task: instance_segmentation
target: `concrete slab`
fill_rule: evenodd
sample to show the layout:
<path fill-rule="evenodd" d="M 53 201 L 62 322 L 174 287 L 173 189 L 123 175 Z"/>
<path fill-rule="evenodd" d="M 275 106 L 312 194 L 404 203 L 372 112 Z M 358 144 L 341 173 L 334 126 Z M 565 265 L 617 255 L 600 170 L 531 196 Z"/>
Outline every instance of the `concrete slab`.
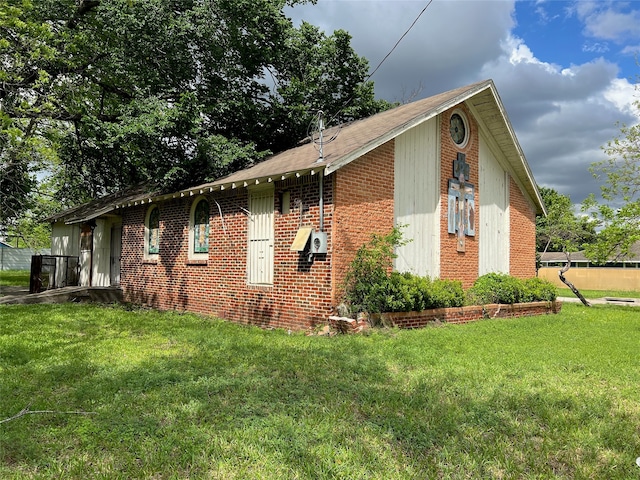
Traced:
<path fill-rule="evenodd" d="M 626 299 L 610 297 L 602 297 L 604 298 L 592 299 L 587 299 L 588 302 L 593 305 L 604 305 L 602 304 L 611 305 L 618 305 L 636 307 L 640 307 L 640 299 Z M 557 300 L 568 303 L 581 303 L 580 299 L 576 297 L 558 297 Z"/>
<path fill-rule="evenodd" d="M 18 290 L 11 292 L 12 294 L 0 297 L 0 304 L 25 304 L 48 303 L 82 302 L 112 303 L 122 301 L 122 290 L 118 287 L 83 287 L 73 286 L 49 290 L 40 293 L 30 294 L 26 291 Z"/>

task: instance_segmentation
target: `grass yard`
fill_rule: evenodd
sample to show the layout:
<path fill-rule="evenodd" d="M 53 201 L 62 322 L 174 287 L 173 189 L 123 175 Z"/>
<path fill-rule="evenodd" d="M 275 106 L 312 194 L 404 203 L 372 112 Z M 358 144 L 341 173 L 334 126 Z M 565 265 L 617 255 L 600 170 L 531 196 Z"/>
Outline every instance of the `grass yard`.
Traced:
<path fill-rule="evenodd" d="M 29 287 L 30 275 L 30 270 L 0 270 L 0 287 L 7 286 L 22 286 Z"/>
<path fill-rule="evenodd" d="M 68 413 L 32 413 L 0 424 L 0 478 L 90 478 L 335 479 L 518 478 L 639 478 L 640 468 L 634 463 L 640 455 L 640 371 L 637 354 L 640 343 L 640 310 L 628 307 L 564 305 L 560 315 L 448 325 L 413 331 L 380 331 L 369 335 L 322 337 L 261 330 L 195 316 L 83 304 L 0 306 L 0 419 L 8 418 L 25 409 Z"/>
<path fill-rule="evenodd" d="M 585 290 L 579 289 L 580 293 L 587 299 L 594 299 L 607 297 L 626 298 L 640 298 L 640 292 L 632 291 L 608 290 Z M 558 296 L 563 297 L 575 297 L 575 295 L 570 289 L 566 288 L 558 288 Z"/>

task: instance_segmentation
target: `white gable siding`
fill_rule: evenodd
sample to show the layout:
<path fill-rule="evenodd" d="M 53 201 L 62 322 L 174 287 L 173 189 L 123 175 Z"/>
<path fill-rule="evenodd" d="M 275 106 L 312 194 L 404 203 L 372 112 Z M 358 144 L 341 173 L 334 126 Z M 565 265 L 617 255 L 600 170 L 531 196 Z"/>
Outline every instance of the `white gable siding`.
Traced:
<path fill-rule="evenodd" d="M 423 276 L 438 277 L 440 272 L 439 203 L 439 143 L 437 118 L 434 118 L 402 134 L 395 139 L 394 195 L 395 225 L 407 225 L 403 230 L 405 239 L 411 241 L 397 250 L 398 256 L 395 261 L 395 270 L 402 272 L 408 271 Z"/>
<path fill-rule="evenodd" d="M 509 273 L 509 250 L 510 240 L 508 204 L 509 206 L 508 178 L 507 174 L 498 161 L 485 138 L 481 135 L 479 146 L 479 194 L 480 212 L 479 247 L 479 276 L 490 272 Z"/>
<path fill-rule="evenodd" d="M 52 233 L 51 254 L 63 256 L 80 256 L 80 226 L 77 224 L 68 225 L 61 222 L 57 222 L 52 225 Z M 60 258 L 56 260 L 56 277 L 54 280 L 56 285 L 64 286 L 65 278 L 65 270 L 66 262 Z M 85 277 L 88 277 L 86 270 Z"/>
<path fill-rule="evenodd" d="M 75 256 L 79 255 L 80 229 L 77 224 L 67 225 L 61 222 L 55 222 L 52 227 L 52 236 L 51 255 L 70 255 Z"/>
<path fill-rule="evenodd" d="M 110 266 L 111 250 L 111 234 L 112 222 L 108 219 L 96 219 L 96 227 L 93 234 L 93 272 L 91 280 L 92 286 L 111 286 Z"/>
<path fill-rule="evenodd" d="M 56 222 L 52 228 L 52 246 L 51 251 L 52 255 L 78 256 L 80 265 L 79 280 L 80 285 L 85 286 L 108 286 L 112 284 L 111 271 L 111 230 L 114 225 L 119 225 L 119 220 L 104 219 L 98 218 L 96 222 L 96 226 L 93 232 L 93 258 L 90 250 L 80 250 L 80 239 L 81 229 L 80 224 L 67 225 L 61 222 Z M 63 262 L 60 258 L 57 262 L 56 276 L 56 285 L 62 285 L 64 278 Z M 92 264 L 93 273 L 88 272 Z"/>

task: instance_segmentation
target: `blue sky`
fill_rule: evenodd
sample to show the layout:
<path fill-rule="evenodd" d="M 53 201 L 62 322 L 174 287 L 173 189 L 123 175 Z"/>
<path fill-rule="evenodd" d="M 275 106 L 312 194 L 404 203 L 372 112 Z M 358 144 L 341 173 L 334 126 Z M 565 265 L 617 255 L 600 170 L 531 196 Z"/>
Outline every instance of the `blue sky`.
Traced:
<path fill-rule="evenodd" d="M 639 73 L 635 55 L 640 47 L 640 2 L 571 2 L 554 0 L 543 2 L 522 1 L 516 2 L 514 16 L 516 23 L 512 33 L 523 40 L 532 52 L 545 61 L 564 66 L 584 64 L 602 57 L 615 61 L 621 69 L 621 75 L 631 79 Z"/>
<path fill-rule="evenodd" d="M 392 101 L 409 101 L 489 78 L 493 79 L 538 184 L 554 188 L 579 203 L 590 193 L 599 194 L 599 185 L 587 170 L 591 163 L 605 158 L 601 146 L 619 134 L 619 124 L 638 124 L 638 108 L 633 106 L 640 93 L 634 89 L 640 70 L 636 61 L 640 48 L 640 1 L 573 1 L 453 0 L 425 0 L 318 0 L 317 4 L 297 6 L 285 11 L 297 23 L 304 19 L 329 33 L 337 29 L 347 30 L 352 36 L 352 46 L 375 68 L 425 7 L 429 5 L 412 29 L 372 78 L 375 83 L 377 96 Z"/>

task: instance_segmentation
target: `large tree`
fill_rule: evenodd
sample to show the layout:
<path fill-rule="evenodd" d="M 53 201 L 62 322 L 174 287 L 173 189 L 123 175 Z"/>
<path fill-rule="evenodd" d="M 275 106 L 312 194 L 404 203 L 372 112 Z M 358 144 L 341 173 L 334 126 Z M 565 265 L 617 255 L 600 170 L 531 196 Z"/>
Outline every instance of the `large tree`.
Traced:
<path fill-rule="evenodd" d="M 368 63 L 351 49 L 349 34 L 340 30 L 328 36 L 307 23 L 296 29 L 283 12 L 285 5 L 305 2 L 299 0 L 6 0 L 0 9 L 0 146 L 2 199 L 0 225 L 17 216 L 28 204 L 38 170 L 57 175 L 57 194 L 62 203 L 73 203 L 142 182 L 152 182 L 170 189 L 210 179 L 264 158 L 265 154 L 292 147 L 303 137 L 319 109 L 330 118 L 349 120 L 366 116 L 388 107 L 385 102 L 374 101 L 373 84 L 367 81 Z"/>
<path fill-rule="evenodd" d="M 558 272 L 560 280 L 587 306 L 591 306 L 579 291 L 564 275 L 571 268 L 571 254 L 580 250 L 595 238 L 595 226 L 590 218 L 583 216 L 578 218 L 574 212 L 574 207 L 569 196 L 564 195 L 551 188 L 541 187 L 540 192 L 547 209 L 547 216 L 541 216 L 536 219 L 536 240 L 538 252 L 563 252 L 566 257 L 566 265 Z"/>
<path fill-rule="evenodd" d="M 585 254 L 596 263 L 604 263 L 629 254 L 630 248 L 634 243 L 640 241 L 640 123 L 630 126 L 622 125 L 619 136 L 610 141 L 603 148 L 608 158 L 592 164 L 590 169 L 594 176 L 604 182 L 601 188 L 602 201 L 597 201 L 592 194 L 583 204 L 583 210 L 591 212 L 600 227 L 596 240 L 585 247 Z M 640 114 L 640 102 L 635 103 Z"/>
<path fill-rule="evenodd" d="M 569 196 L 561 194 L 551 187 L 540 187 L 539 189 L 547 210 L 547 215 L 536 217 L 536 243 L 538 252 L 562 252 L 569 253 L 581 250 L 584 245 L 592 241 L 595 236 L 595 223 L 588 217 L 582 216 L 578 217 L 575 213 L 573 204 Z"/>

